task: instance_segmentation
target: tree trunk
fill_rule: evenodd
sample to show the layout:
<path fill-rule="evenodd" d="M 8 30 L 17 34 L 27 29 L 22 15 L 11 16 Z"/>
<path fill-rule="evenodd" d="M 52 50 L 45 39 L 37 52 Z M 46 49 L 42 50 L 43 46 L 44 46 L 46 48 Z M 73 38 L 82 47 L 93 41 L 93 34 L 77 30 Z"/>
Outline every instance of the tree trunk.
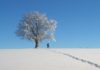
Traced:
<path fill-rule="evenodd" d="M 39 41 L 37 40 L 35 40 L 35 48 L 39 48 Z"/>

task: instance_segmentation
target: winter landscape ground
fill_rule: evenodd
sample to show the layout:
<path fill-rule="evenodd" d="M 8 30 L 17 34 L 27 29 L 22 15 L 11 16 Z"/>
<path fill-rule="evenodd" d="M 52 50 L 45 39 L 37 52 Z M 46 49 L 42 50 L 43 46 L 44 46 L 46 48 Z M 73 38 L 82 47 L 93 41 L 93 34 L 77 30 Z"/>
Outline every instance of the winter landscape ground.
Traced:
<path fill-rule="evenodd" d="M 100 70 L 100 49 L 0 49 L 0 70 Z"/>

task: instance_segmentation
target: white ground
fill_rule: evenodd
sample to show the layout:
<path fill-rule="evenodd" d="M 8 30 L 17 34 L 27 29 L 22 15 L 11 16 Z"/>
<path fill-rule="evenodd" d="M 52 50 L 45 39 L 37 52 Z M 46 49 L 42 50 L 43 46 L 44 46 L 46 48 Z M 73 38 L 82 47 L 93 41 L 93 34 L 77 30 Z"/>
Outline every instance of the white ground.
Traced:
<path fill-rule="evenodd" d="M 100 69 L 97 65 L 97 68 L 94 64 L 100 65 L 100 49 L 0 49 L 0 70 L 100 70 Z M 75 57 L 75 58 L 73 58 L 65 54 L 69 54 Z M 86 61 L 87 62 L 83 62 L 79 60 L 82 59 Z M 91 63 L 93 64 L 88 63 L 89 61 L 94 63 Z M 78 60 L 74 59 L 76 58 L 77 56 Z"/>

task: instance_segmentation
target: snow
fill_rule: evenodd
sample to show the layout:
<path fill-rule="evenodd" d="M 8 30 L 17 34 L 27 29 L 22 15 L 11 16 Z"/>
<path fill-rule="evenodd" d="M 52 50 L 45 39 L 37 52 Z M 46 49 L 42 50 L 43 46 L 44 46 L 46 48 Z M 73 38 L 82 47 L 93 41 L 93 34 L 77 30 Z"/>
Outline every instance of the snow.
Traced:
<path fill-rule="evenodd" d="M 0 49 L 0 70 L 100 70 L 100 66 L 99 68 L 100 62 L 100 49 Z M 95 64 L 99 65 L 97 66 L 97 68 Z M 81 61 L 82 59 L 83 61 L 83 62 Z M 88 63 L 91 62 L 93 63 Z"/>

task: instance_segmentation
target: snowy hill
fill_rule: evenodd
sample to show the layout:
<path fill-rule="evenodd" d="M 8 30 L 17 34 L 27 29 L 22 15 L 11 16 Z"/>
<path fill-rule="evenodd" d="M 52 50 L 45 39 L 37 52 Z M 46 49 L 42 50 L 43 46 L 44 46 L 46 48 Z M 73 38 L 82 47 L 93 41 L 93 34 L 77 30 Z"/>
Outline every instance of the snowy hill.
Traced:
<path fill-rule="evenodd" d="M 0 70 L 100 70 L 100 49 L 0 49 Z"/>

